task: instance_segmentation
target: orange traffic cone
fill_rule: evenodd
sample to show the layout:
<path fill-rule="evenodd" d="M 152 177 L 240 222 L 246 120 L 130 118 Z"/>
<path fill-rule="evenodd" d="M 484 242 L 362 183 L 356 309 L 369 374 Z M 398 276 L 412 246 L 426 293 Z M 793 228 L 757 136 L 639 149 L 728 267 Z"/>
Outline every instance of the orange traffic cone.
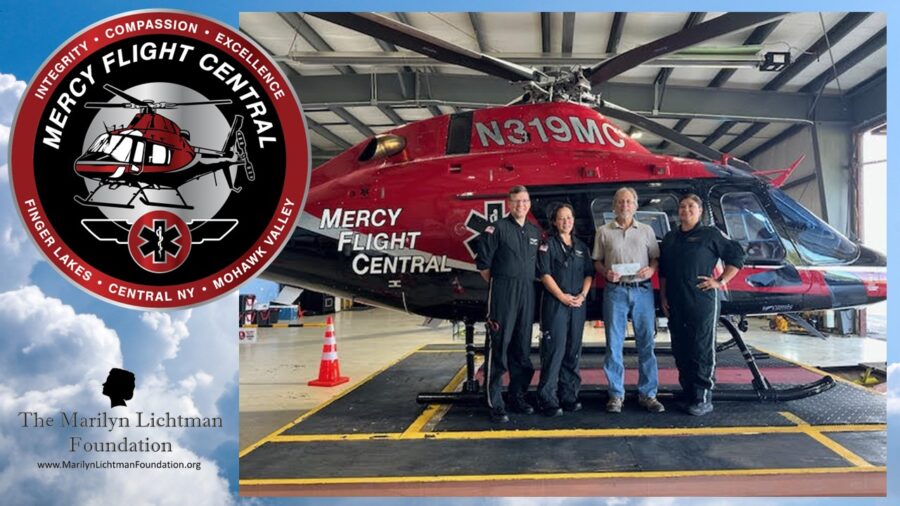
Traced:
<path fill-rule="evenodd" d="M 329 316 L 326 321 L 326 328 L 324 336 L 324 340 L 322 356 L 320 363 L 319 375 L 317 379 L 308 382 L 308 385 L 315 386 L 330 387 L 345 383 L 349 381 L 349 377 L 341 377 L 332 317 Z"/>

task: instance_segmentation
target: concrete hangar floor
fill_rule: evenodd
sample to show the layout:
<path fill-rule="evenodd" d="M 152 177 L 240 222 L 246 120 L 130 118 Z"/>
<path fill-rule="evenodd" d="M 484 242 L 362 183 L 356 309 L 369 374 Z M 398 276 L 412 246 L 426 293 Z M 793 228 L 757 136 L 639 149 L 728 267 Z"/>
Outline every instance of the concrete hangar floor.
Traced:
<path fill-rule="evenodd" d="M 602 372 L 602 354 L 586 353 L 582 356 L 583 391 L 600 394 L 584 401 L 584 410 L 557 418 L 513 414 L 509 425 L 491 425 L 485 407 L 469 405 L 418 405 L 417 393 L 459 390 L 465 374 L 464 340 L 446 322 L 435 328 L 422 326 L 422 318 L 380 309 L 336 313 L 335 326 L 342 375 L 351 377 L 350 382 L 331 388 L 309 387 L 306 382 L 318 376 L 324 327 L 260 328 L 258 342 L 240 346 L 240 491 L 242 495 L 352 496 L 393 495 L 466 496 L 787 496 L 884 495 L 886 488 L 886 402 L 883 394 L 839 378 L 832 389 L 805 399 L 773 403 L 716 401 L 714 413 L 697 419 L 679 411 L 674 398 L 660 395 L 668 411 L 653 415 L 640 410 L 631 394 L 621 415 L 605 414 L 605 379 Z M 759 368 L 773 384 L 806 383 L 827 374 L 813 366 L 830 367 L 886 360 L 886 342 L 863 338 L 818 338 L 769 332 L 765 320 L 751 320 L 745 339 L 757 354 Z M 718 353 L 718 388 L 748 386 L 752 376 L 735 348 Z M 660 352 L 660 389 L 678 387 L 673 358 Z M 603 330 L 587 325 L 585 346 L 603 345 Z M 626 354 L 626 388 L 635 389 L 635 356 Z M 657 349 L 668 348 L 668 333 L 659 332 Z M 326 317 L 307 317 L 304 324 L 322 324 Z M 537 353 L 531 357 L 539 370 Z"/>

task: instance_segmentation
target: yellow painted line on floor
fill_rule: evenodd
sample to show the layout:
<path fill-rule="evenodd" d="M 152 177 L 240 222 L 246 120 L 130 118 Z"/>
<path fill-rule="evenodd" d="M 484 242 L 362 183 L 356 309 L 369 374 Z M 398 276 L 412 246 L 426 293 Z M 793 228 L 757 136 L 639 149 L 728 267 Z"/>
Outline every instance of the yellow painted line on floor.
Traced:
<path fill-rule="evenodd" d="M 240 328 L 248 329 L 257 328 L 319 328 L 328 326 L 324 323 L 300 323 L 296 324 L 282 323 L 277 323 L 273 324 L 264 325 L 254 324 L 249 324 L 241 325 Z"/>
<path fill-rule="evenodd" d="M 471 439 L 568 438 L 613 437 L 655 437 L 688 436 L 755 435 L 787 433 L 791 434 L 804 433 L 803 429 L 796 426 L 768 427 L 743 426 L 739 427 L 674 428 L 589 429 L 529 430 L 504 430 L 443 432 L 423 433 L 423 435 L 431 439 L 445 439 L 450 440 Z M 864 431 L 876 430 L 868 426 L 855 426 L 853 430 Z M 882 426 L 879 430 L 885 430 L 886 426 Z"/>
<path fill-rule="evenodd" d="M 864 468 L 874 467 L 874 466 L 842 445 L 822 434 L 818 428 L 811 425 L 802 419 L 790 412 L 778 412 L 784 417 L 795 424 L 802 429 L 804 433 L 857 467 Z"/>
<path fill-rule="evenodd" d="M 239 458 L 243 457 L 267 442 L 271 441 L 285 431 L 307 418 L 320 411 L 332 403 L 345 396 L 369 381 L 389 368 L 393 366 L 417 352 L 421 346 L 403 355 L 396 360 L 369 375 L 351 387 L 345 390 L 338 395 L 332 398 L 310 410 L 261 439 L 242 450 L 239 454 Z"/>
<path fill-rule="evenodd" d="M 886 473 L 886 467 L 872 467 L 868 468 L 852 467 L 839 467 L 835 468 L 772 468 L 728 470 L 659 471 L 609 472 L 524 474 L 464 475 L 442 476 L 420 476 L 323 478 L 240 479 L 239 486 L 351 484 L 408 483 L 467 482 L 543 480 L 604 479 L 636 478 L 641 479 L 727 476 L 726 477 L 783 475 L 856 473 Z"/>
<path fill-rule="evenodd" d="M 446 412 L 449 408 L 449 405 L 435 404 L 429 404 L 416 420 L 402 433 L 401 438 L 409 438 L 416 434 L 419 434 L 421 430 L 432 418 L 440 413 Z M 464 365 L 454 376 L 446 386 L 442 389 L 442 393 L 454 392 L 459 386 L 465 378 L 467 370 L 466 365 Z"/>
<path fill-rule="evenodd" d="M 750 345 L 754 348 L 759 351 L 767 354 L 775 358 L 792 364 L 812 372 L 825 376 L 831 376 L 835 381 L 843 383 L 853 387 L 867 392 L 885 395 L 885 394 L 853 382 L 841 377 L 815 367 L 797 362 L 783 356 L 766 350 L 753 345 Z"/>
<path fill-rule="evenodd" d="M 435 349 L 429 350 L 425 349 L 417 350 L 417 353 L 454 353 L 465 354 L 465 349 L 455 349 L 451 350 L 449 349 L 445 350 L 441 349 Z"/>
<path fill-rule="evenodd" d="M 747 436 L 771 434 L 804 434 L 811 430 L 822 432 L 866 432 L 885 431 L 888 427 L 882 423 L 871 425 L 836 425 L 808 426 L 812 429 L 797 425 L 772 427 L 768 426 L 713 427 L 703 428 L 643 428 L 621 429 L 566 429 L 544 430 L 498 430 L 476 431 L 420 432 L 388 433 L 338 434 L 281 435 L 269 439 L 273 443 L 293 443 L 339 441 L 382 440 L 424 440 L 483 440 L 561 438 L 627 437 L 718 436 L 724 435 L 739 436 Z"/>
<path fill-rule="evenodd" d="M 389 441 L 393 441 L 400 440 L 403 434 L 398 432 L 393 433 L 367 433 L 345 434 L 314 434 L 292 435 L 279 435 L 274 437 L 268 442 L 275 443 L 298 443 L 321 442 L 348 441 L 368 441 L 372 440 Z"/>

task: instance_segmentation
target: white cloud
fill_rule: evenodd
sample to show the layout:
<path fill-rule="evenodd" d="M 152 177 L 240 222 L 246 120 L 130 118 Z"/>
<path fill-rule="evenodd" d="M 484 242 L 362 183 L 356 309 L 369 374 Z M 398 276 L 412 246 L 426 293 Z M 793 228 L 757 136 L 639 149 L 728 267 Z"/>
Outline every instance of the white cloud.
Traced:
<path fill-rule="evenodd" d="M 235 292 L 216 301 L 193 308 L 189 319 L 181 318 L 186 326 L 189 336 L 180 341 L 178 355 L 165 362 L 165 368 L 170 378 L 188 378 L 196 374 L 201 365 L 203 372 L 216 380 L 207 386 L 198 381 L 197 386 L 192 396 L 196 404 L 205 410 L 212 409 L 215 403 L 223 394 L 223 389 L 238 369 L 237 323 L 237 297 Z"/>
<path fill-rule="evenodd" d="M 191 504 L 211 505 L 230 504 L 234 500 L 216 464 L 191 450 L 197 438 L 224 437 L 235 428 L 216 429 L 182 428 L 77 429 L 65 428 L 23 428 L 20 412 L 37 412 L 61 424 L 61 412 L 77 411 L 86 417 L 107 411 L 110 416 L 127 417 L 134 425 L 137 410 L 146 414 L 215 417 L 218 413 L 201 409 L 191 399 L 196 390 L 222 390 L 231 376 L 220 379 L 200 370 L 177 381 L 170 381 L 164 369 L 137 379 L 137 388 L 127 407 L 109 408 L 109 400 L 100 393 L 109 368 L 123 366 L 118 333 L 97 316 L 76 313 L 73 308 L 56 299 L 45 296 L 38 287 L 31 286 L 0 294 L 0 326 L 3 336 L 0 346 L 0 417 L 5 423 L 0 424 L 0 496 L 5 504 L 44 504 L 57 502 L 62 498 L 73 504 L 182 504 L 189 494 Z M 200 463 L 200 470 L 173 469 L 39 470 L 36 463 L 61 459 L 76 461 L 164 461 Z M 79 451 L 69 452 L 70 436 L 82 436 L 85 442 L 120 441 L 124 438 L 172 443 L 172 453 L 115 453 L 89 454 Z M 178 329 L 179 319 L 152 317 L 171 336 L 187 332 Z M 211 339 L 205 344 L 214 346 L 215 341 Z"/>
<path fill-rule="evenodd" d="M 0 123 L 7 125 L 11 125 L 13 117 L 16 111 L 20 97 L 24 91 L 26 86 L 25 82 L 19 80 L 13 75 L 0 73 Z"/>
<path fill-rule="evenodd" d="M 46 391 L 61 385 L 80 385 L 89 379 L 103 379 L 110 368 L 121 366 L 122 360 L 117 333 L 106 327 L 102 320 L 93 315 L 76 313 L 72 308 L 58 299 L 46 297 L 35 285 L 16 290 L 0 293 L 0 317 L 4 338 L 0 340 L 0 370 L 4 371 L 2 378 L 3 384 L 20 392 L 27 392 L 31 390 Z"/>
<path fill-rule="evenodd" d="M 199 372 L 182 380 L 179 382 L 180 386 L 188 392 L 192 393 L 198 386 L 203 387 L 209 386 L 213 381 L 214 378 L 210 375 L 200 370 Z"/>
<path fill-rule="evenodd" d="M 4 261 L 4 274 L 0 278 L 0 290 L 7 290 L 21 287 L 28 283 L 28 279 L 34 264 L 40 260 L 40 255 L 29 238 L 13 205 L 9 183 L 9 172 L 7 156 L 11 123 L 20 97 L 26 85 L 9 74 L 0 74 L 0 256 Z"/>
<path fill-rule="evenodd" d="M 180 342 L 190 335 L 186 322 L 191 318 L 191 310 L 181 311 L 182 312 L 172 313 L 150 312 L 142 314 L 141 320 L 153 330 L 162 340 L 164 344 L 163 353 L 163 359 L 170 359 L 175 357 L 178 353 Z"/>

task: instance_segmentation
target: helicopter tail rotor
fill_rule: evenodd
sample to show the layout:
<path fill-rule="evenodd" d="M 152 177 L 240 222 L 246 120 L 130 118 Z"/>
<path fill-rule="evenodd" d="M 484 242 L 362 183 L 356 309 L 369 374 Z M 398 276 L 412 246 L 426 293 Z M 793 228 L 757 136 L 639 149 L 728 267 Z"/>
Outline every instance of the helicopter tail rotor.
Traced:
<path fill-rule="evenodd" d="M 254 166 L 250 161 L 248 156 L 246 140 L 241 128 L 243 123 L 243 116 L 238 115 L 233 118 L 231 129 L 224 145 L 218 155 L 234 157 L 235 164 L 239 169 L 242 168 L 248 181 L 253 182 L 256 178 Z M 243 187 L 237 186 L 233 183 L 229 167 L 225 172 L 226 179 L 232 192 L 239 193 Z"/>
<path fill-rule="evenodd" d="M 235 153 L 239 159 L 239 164 L 243 166 L 248 181 L 255 181 L 255 170 L 247 155 L 245 138 L 243 132 L 239 130 L 236 134 L 235 145 Z"/>

